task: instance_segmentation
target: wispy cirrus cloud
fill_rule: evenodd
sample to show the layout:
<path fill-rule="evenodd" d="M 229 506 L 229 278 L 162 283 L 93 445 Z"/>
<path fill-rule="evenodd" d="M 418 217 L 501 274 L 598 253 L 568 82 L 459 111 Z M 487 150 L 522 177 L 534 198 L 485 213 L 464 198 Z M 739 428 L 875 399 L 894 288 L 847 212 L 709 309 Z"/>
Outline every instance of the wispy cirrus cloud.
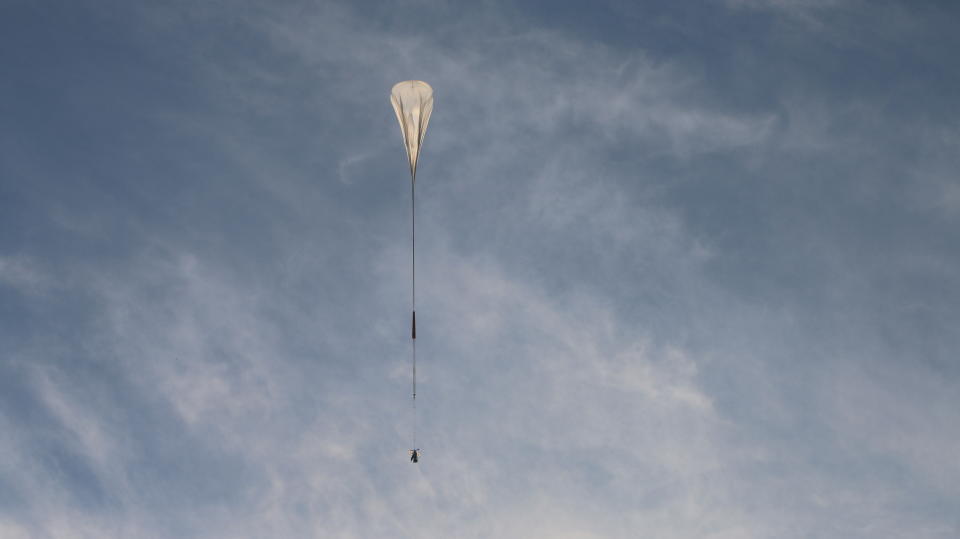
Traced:
<path fill-rule="evenodd" d="M 758 42 L 749 52 L 686 10 L 661 8 L 643 30 L 676 29 L 671 47 L 629 46 L 600 34 L 573 33 L 496 4 L 459 8 L 436 2 L 404 17 L 372 5 L 138 6 L 76 13 L 79 27 L 60 22 L 67 40 L 94 48 L 33 48 L 39 66 L 70 58 L 58 73 L 84 82 L 68 100 L 45 94 L 17 102 L 37 118 L 52 109 L 73 138 L 66 146 L 39 121 L 20 122 L 16 145 L 3 136 L 1 168 L 29 181 L 0 183 L 7 197 L 0 264 L 2 358 L 0 533 L 14 537 L 367 537 L 371 536 L 676 537 L 949 537 L 955 530 L 956 376 L 948 327 L 957 314 L 948 209 L 917 216 L 914 209 L 948 207 L 951 129 L 919 113 L 922 104 L 880 91 L 850 91 L 884 71 L 856 69 L 861 51 L 884 51 L 889 42 L 866 35 L 837 45 L 848 74 L 823 75 L 817 43 L 795 47 L 825 28 L 801 23 L 782 36 L 748 24 L 756 3 L 714 13 Z M 391 83 L 411 77 L 427 79 L 438 92 L 418 185 L 420 465 L 404 462 L 413 425 L 409 397 L 407 182 L 397 127 L 386 98 Z M 892 76 L 893 95 L 910 97 L 913 86 Z M 815 2 L 801 9 L 811 18 L 834 7 Z M 796 7 L 774 2 L 755 21 Z"/>

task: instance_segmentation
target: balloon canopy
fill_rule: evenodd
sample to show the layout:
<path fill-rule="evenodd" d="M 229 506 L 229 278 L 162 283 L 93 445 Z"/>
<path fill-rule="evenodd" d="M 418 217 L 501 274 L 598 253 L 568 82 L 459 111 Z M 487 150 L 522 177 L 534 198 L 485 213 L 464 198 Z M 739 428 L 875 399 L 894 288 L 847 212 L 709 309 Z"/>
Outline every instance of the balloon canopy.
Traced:
<path fill-rule="evenodd" d="M 422 81 L 410 80 L 397 83 L 393 87 L 391 93 L 391 102 L 396 113 L 400 125 L 409 162 L 412 181 L 415 181 L 417 161 L 433 107 L 433 90 L 430 85 Z"/>

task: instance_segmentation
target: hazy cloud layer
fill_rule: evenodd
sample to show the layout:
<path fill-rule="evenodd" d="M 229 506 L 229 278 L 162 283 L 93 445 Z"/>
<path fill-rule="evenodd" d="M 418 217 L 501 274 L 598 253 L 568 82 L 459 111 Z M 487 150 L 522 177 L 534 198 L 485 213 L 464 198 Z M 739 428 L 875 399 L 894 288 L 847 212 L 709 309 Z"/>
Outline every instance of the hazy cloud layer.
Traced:
<path fill-rule="evenodd" d="M 0 537 L 76 537 L 954 537 L 960 530 L 960 373 L 957 363 L 960 287 L 957 89 L 955 7 L 932 4 L 727 0 L 694 4 L 613 2 L 587 10 L 578 5 L 416 2 L 407 5 L 316 3 L 103 4 L 98 8 L 11 3 L 0 25 L 0 465 Z M 437 101 L 418 172 L 418 388 L 420 465 L 406 463 L 412 425 L 409 395 L 409 187 L 398 127 L 387 98 L 391 84 L 411 77 L 429 81 Z"/>

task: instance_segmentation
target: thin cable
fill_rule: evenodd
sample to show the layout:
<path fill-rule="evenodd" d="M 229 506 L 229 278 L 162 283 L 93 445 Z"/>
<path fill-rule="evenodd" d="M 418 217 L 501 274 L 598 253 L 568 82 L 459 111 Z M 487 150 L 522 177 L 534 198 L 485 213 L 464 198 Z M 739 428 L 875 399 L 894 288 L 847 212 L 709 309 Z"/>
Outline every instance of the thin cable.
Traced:
<path fill-rule="evenodd" d="M 416 439 L 416 425 L 417 421 L 416 404 L 416 319 L 415 315 L 416 297 L 416 276 L 415 253 L 415 170 L 411 176 L 411 270 L 412 283 L 411 296 L 412 318 L 411 325 L 412 347 L 412 397 L 413 419 L 413 450 L 417 450 Z"/>
<path fill-rule="evenodd" d="M 417 417 L 416 406 L 415 393 L 412 400 L 413 416 L 413 449 L 416 450 L 417 449 L 417 445 L 416 441 L 417 437 Z M 413 355 L 415 359 L 416 354 L 415 349 L 416 351 L 415 339 L 413 342 Z M 415 361 L 414 363 L 414 379 L 415 377 Z"/>
<path fill-rule="evenodd" d="M 412 293 L 411 298 L 412 306 L 412 310 L 415 314 L 416 282 L 415 247 L 415 171 L 412 175 L 411 188 L 411 234 L 412 246 L 411 253 L 412 275 Z M 415 323 L 414 325 L 413 337 L 415 340 Z"/>

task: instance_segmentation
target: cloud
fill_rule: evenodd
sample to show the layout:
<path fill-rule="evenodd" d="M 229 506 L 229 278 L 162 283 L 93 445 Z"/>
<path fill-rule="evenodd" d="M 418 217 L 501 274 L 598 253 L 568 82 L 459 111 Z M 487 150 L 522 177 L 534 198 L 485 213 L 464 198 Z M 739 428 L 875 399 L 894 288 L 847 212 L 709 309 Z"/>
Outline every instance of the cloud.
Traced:
<path fill-rule="evenodd" d="M 37 267 L 36 263 L 28 257 L 22 256 L 7 256 L 0 258 L 0 282 L 20 292 L 29 294 L 41 292 L 50 285 L 50 277 Z"/>
<path fill-rule="evenodd" d="M 770 64 L 800 52 L 790 36 L 767 38 L 757 28 L 754 63 L 728 61 L 739 48 L 712 49 L 716 32 L 665 53 L 563 30 L 492 4 L 455 8 L 439 2 L 415 7 L 402 17 L 372 5 L 137 6 L 110 12 L 126 31 L 96 33 L 129 54 L 75 53 L 127 67 L 102 71 L 104 100 L 136 95 L 139 131 L 72 144 L 92 162 L 18 157 L 18 170 L 43 170 L 19 186 L 17 235 L 3 237 L 0 280 L 6 298 L 0 334 L 10 344 L 0 368 L 0 492 L 0 534 L 45 537 L 355 537 L 388 536 L 656 537 L 949 536 L 955 529 L 956 385 L 948 329 L 957 315 L 949 221 L 950 130 L 888 114 L 883 91 L 850 96 L 810 64 Z M 425 453 L 417 467 L 405 462 L 414 424 L 410 406 L 408 198 L 403 152 L 387 96 L 391 83 L 414 76 L 433 83 L 438 97 L 418 180 L 418 443 Z M 92 131 L 131 123 L 125 109 L 105 109 L 86 124 Z M 737 95 L 717 72 L 746 66 L 730 78 L 751 81 L 756 101 Z M 679 10 L 662 16 L 688 25 L 676 41 L 705 28 Z M 52 137 L 30 121 L 17 136 L 37 144 Z M 911 215 L 916 208 L 938 208 L 928 220 Z"/>

